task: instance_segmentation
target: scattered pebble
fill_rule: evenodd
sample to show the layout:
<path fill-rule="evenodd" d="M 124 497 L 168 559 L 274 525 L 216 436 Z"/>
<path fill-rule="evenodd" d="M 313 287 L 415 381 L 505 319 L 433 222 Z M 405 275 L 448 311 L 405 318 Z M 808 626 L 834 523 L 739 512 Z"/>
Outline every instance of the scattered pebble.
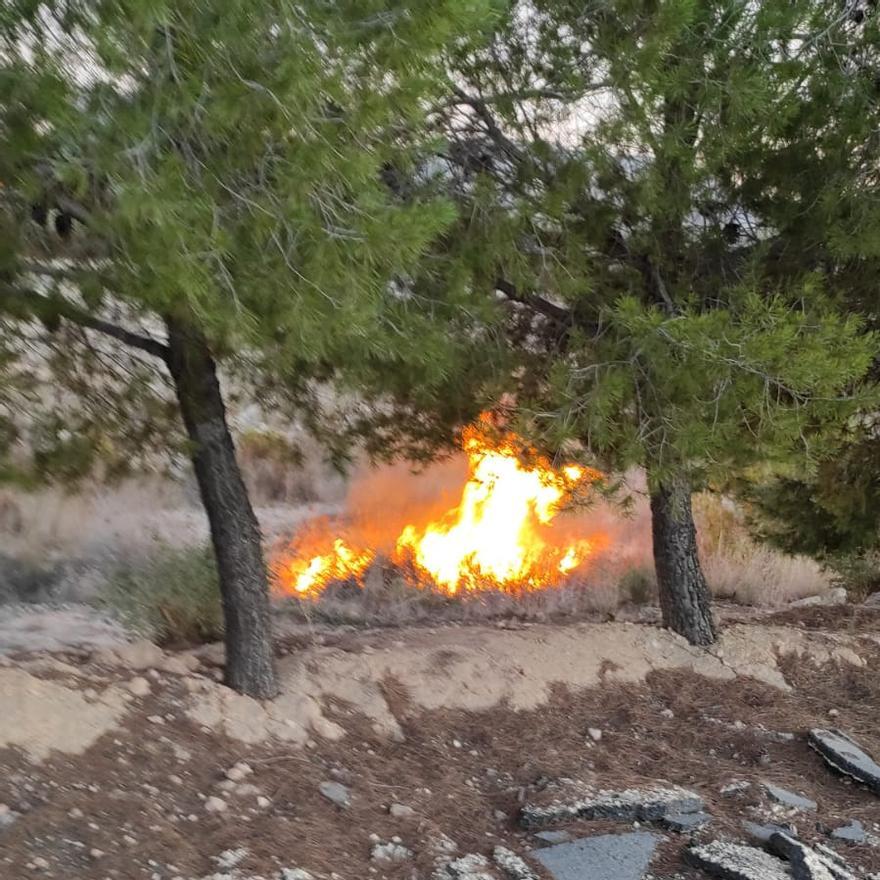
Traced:
<path fill-rule="evenodd" d="M 402 862 L 412 858 L 413 854 L 411 850 L 399 843 L 393 840 L 386 843 L 378 843 L 373 846 L 371 852 L 371 859 L 375 861 L 390 862 Z"/>
<path fill-rule="evenodd" d="M 205 800 L 205 809 L 209 812 L 221 812 L 227 810 L 227 803 L 221 797 L 211 796 Z"/>
<path fill-rule="evenodd" d="M 415 816 L 415 810 L 410 806 L 398 803 L 393 803 L 389 808 L 389 814 L 395 818 L 410 818 Z"/>
<path fill-rule="evenodd" d="M 236 782 L 240 782 L 253 772 L 252 768 L 246 762 L 239 762 L 225 772 L 226 779 Z"/>
<path fill-rule="evenodd" d="M 151 692 L 151 686 L 147 679 L 141 676 L 137 676 L 126 683 L 124 686 L 128 692 L 137 697 L 147 697 Z"/>
<path fill-rule="evenodd" d="M 338 782 L 325 781 L 320 784 L 319 789 L 321 795 L 343 809 L 351 805 L 351 791 L 345 786 Z"/>
<path fill-rule="evenodd" d="M 597 728 L 589 728 L 587 732 L 590 738 L 595 742 L 601 741 L 603 734 L 602 730 Z"/>

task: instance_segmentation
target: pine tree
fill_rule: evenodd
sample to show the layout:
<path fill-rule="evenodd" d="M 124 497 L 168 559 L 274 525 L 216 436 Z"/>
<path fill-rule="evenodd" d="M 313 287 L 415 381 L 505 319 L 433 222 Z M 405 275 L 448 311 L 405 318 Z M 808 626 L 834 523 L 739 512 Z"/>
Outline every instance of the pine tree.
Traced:
<path fill-rule="evenodd" d="M 612 0 L 596 3 L 534 0 L 511 11 L 487 47 L 465 48 L 450 57 L 455 96 L 437 115 L 459 175 L 463 222 L 447 240 L 448 252 L 470 261 L 476 285 L 532 316 L 530 335 L 511 337 L 521 359 L 519 396 L 529 417 L 524 427 L 553 447 L 573 437 L 605 466 L 618 473 L 637 464 L 647 471 L 653 524 L 653 545 L 664 623 L 697 645 L 713 642 L 716 632 L 696 544 L 691 492 L 754 463 L 808 458 L 820 451 L 827 428 L 839 423 L 857 407 L 854 387 L 869 365 L 876 343 L 859 318 L 837 308 L 833 267 L 824 259 L 837 227 L 819 205 L 856 181 L 846 162 L 829 178 L 842 138 L 824 136 L 832 155 L 817 155 L 815 136 L 828 99 L 852 88 L 837 51 L 849 20 L 841 5 L 812 0 L 772 0 L 755 5 L 732 0 Z M 789 202 L 795 181 L 809 174 L 816 201 Z M 817 211 L 814 247 L 802 262 L 796 248 Z"/>
<path fill-rule="evenodd" d="M 225 613 L 228 685 L 256 697 L 271 697 L 278 691 L 273 666 L 266 572 L 257 522 L 237 465 L 217 369 L 242 369 L 277 387 L 304 385 L 315 375 L 409 372 L 427 382 L 450 368 L 446 334 L 433 332 L 445 303 L 415 310 L 392 283 L 412 272 L 425 248 L 454 218 L 454 206 L 417 182 L 404 193 L 388 177 L 394 170 L 418 167 L 426 145 L 421 117 L 442 86 L 437 52 L 479 29 L 491 10 L 482 0 L 441 0 L 427 4 L 365 0 L 282 2 L 278 0 L 64 0 L 36 3 L 14 0 L 0 12 L 0 363 L 5 381 L 0 392 L 0 451 L 7 474 L 22 471 L 21 450 L 31 450 L 31 472 L 76 474 L 177 442 L 168 412 L 179 416 L 210 526 Z"/>

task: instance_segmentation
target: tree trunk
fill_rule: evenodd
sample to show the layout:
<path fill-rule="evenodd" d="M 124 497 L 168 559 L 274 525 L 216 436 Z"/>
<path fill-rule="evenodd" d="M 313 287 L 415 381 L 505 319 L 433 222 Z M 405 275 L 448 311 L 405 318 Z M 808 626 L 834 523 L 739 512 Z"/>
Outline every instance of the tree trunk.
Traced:
<path fill-rule="evenodd" d="M 652 488 L 650 499 L 652 519 L 653 550 L 664 626 L 682 635 L 693 645 L 710 645 L 716 640 L 716 632 L 711 610 L 711 597 L 698 557 L 695 526 L 692 513 L 690 484 L 682 477 L 676 477 Z"/>
<path fill-rule="evenodd" d="M 191 443 L 191 456 L 202 501 L 208 516 L 224 611 L 226 655 L 225 684 L 254 698 L 273 698 L 278 692 L 273 657 L 268 584 L 259 528 L 237 462 L 213 358 L 206 340 L 200 330 L 176 318 L 167 318 L 168 363 L 186 430 Z"/>

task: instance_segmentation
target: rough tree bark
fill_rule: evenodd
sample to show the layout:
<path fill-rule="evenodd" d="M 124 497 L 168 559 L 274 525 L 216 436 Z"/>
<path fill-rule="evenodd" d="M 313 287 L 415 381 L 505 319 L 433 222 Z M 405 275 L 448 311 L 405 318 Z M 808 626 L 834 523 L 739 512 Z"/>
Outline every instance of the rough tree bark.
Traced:
<path fill-rule="evenodd" d="M 256 698 L 273 698 L 278 692 L 273 656 L 267 573 L 262 551 L 260 530 L 239 469 L 212 354 L 204 335 L 197 328 L 178 318 L 167 318 L 168 346 L 167 362 L 174 384 L 185 427 L 192 446 L 191 455 L 202 501 L 209 520 L 211 537 L 218 570 L 225 622 L 226 663 L 225 684 L 240 692 Z"/>
<path fill-rule="evenodd" d="M 716 640 L 716 631 L 711 610 L 711 597 L 698 557 L 695 525 L 692 512 L 691 487 L 685 478 L 678 475 L 652 487 L 650 498 L 652 517 L 653 552 L 655 562 L 663 624 L 683 636 L 693 645 L 710 645 Z"/>

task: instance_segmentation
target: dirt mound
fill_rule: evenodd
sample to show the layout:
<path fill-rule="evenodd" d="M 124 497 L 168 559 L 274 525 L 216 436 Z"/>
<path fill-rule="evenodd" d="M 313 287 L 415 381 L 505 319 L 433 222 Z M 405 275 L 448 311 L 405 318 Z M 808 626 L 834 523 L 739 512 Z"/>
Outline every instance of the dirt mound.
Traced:
<path fill-rule="evenodd" d="M 434 631 L 414 630 L 395 640 L 383 635 L 355 639 L 343 647 L 310 647 L 284 659 L 280 664 L 282 696 L 266 706 L 217 686 L 206 686 L 188 711 L 192 719 L 248 743 L 274 737 L 301 743 L 308 739 L 310 729 L 325 737 L 338 738 L 345 732 L 324 717 L 321 707 L 340 701 L 370 720 L 376 733 L 400 737 L 399 721 L 385 696 L 389 681 L 406 695 L 411 712 L 441 709 L 483 711 L 503 703 L 516 710 L 531 710 L 546 703 L 555 687 L 562 685 L 577 690 L 614 682 L 639 683 L 656 671 L 689 671 L 711 679 L 729 681 L 745 675 L 784 691 L 790 688 L 780 668 L 780 659 L 793 656 L 819 665 L 833 660 L 856 666 L 863 666 L 858 639 L 840 634 L 811 633 L 779 627 L 739 625 L 728 628 L 713 651 L 698 650 L 670 631 L 631 624 L 581 624 L 564 627 L 532 626 L 513 631 L 483 627 L 449 627 Z"/>

